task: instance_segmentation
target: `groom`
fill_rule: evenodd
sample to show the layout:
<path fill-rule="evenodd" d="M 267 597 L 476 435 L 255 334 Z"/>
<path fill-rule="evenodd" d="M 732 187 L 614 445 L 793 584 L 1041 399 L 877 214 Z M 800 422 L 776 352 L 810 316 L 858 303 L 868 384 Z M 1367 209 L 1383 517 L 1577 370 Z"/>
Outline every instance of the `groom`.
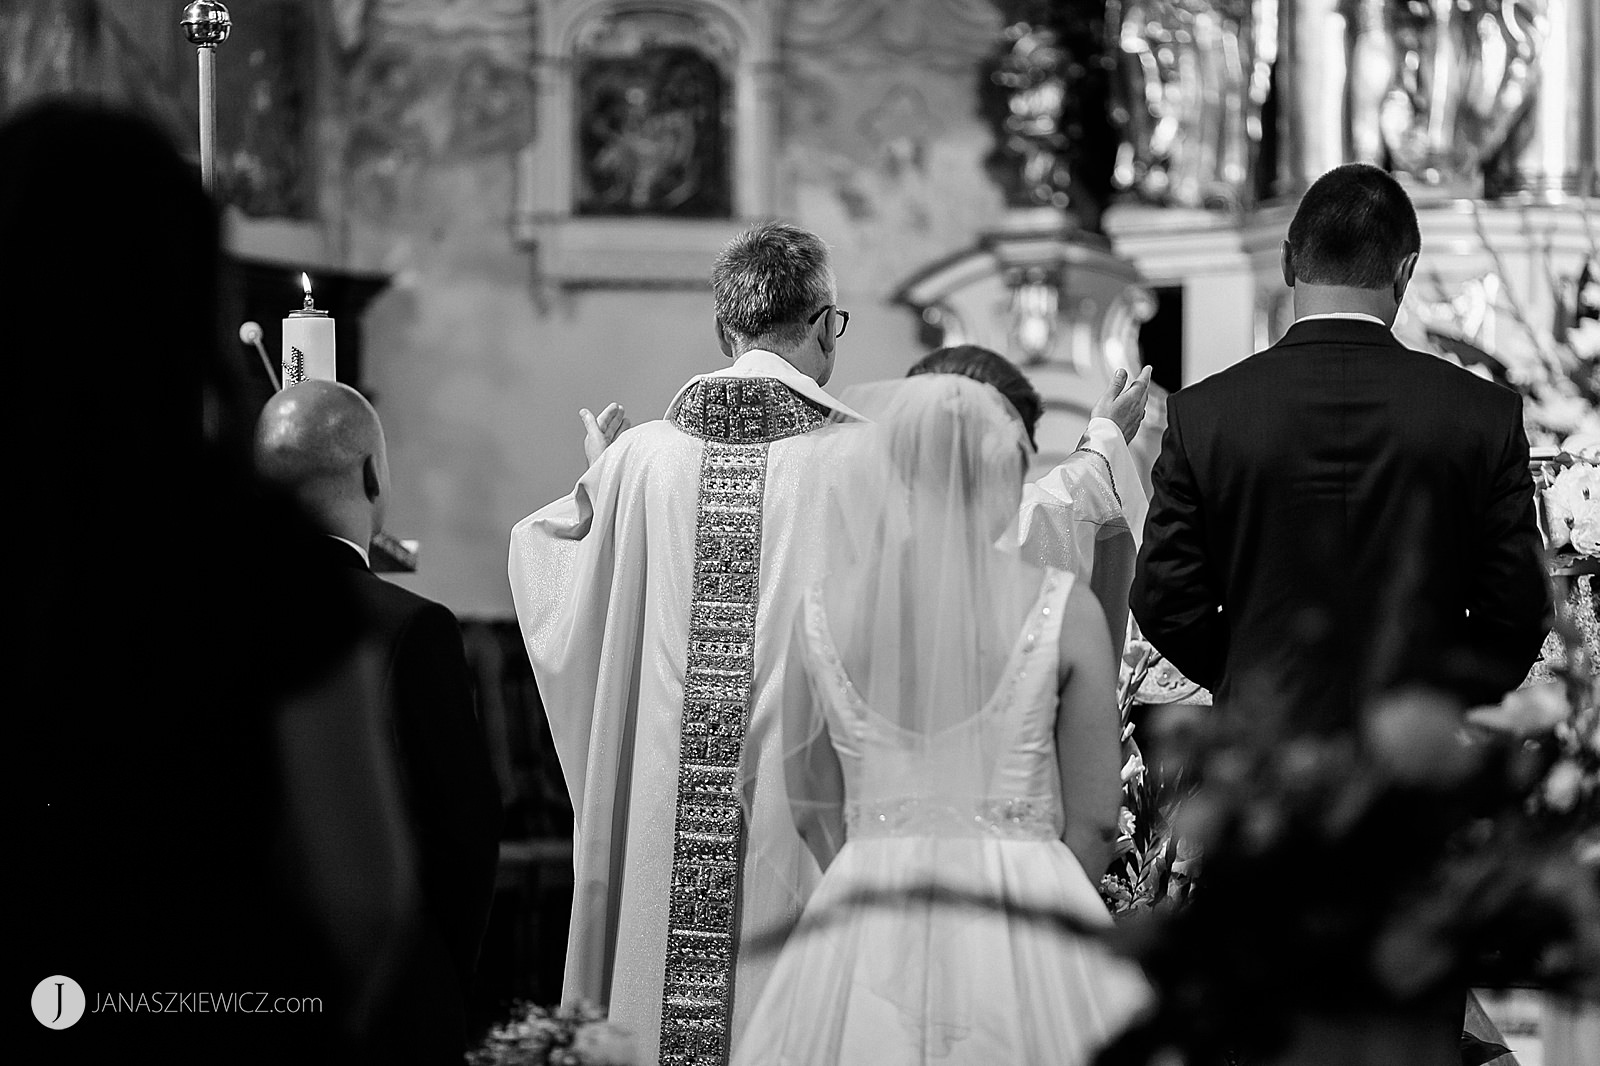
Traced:
<path fill-rule="evenodd" d="M 575 811 L 575 886 L 563 996 L 609 1005 L 612 1018 L 632 1032 L 642 1062 L 704 1066 L 724 1062 L 774 959 L 740 947 L 756 937 L 783 937 L 821 874 L 794 827 L 782 783 L 782 737 L 776 720 L 785 681 L 789 628 L 804 590 L 820 577 L 830 473 L 859 416 L 824 391 L 848 317 L 839 307 L 827 250 L 817 236 L 789 225 L 767 222 L 735 238 L 717 257 L 712 276 L 718 341 L 731 367 L 690 380 L 671 403 L 664 419 L 625 432 L 596 459 L 571 494 L 524 519 L 513 529 L 509 574 L 520 622 Z M 603 433 L 613 408 L 590 431 Z"/>
<path fill-rule="evenodd" d="M 1219 701 L 1288 709 L 1305 727 L 1334 729 L 1351 723 L 1364 698 L 1408 680 L 1438 686 L 1471 703 L 1493 702 L 1522 680 L 1547 631 L 1550 615 L 1519 396 L 1435 357 L 1403 347 L 1390 331 L 1421 251 L 1417 217 L 1405 192 L 1386 172 L 1352 163 L 1324 174 L 1304 195 L 1281 249 L 1283 277 L 1293 291 L 1296 321 L 1277 345 L 1172 396 L 1130 607 L 1147 637 L 1187 676 L 1214 691 Z"/>

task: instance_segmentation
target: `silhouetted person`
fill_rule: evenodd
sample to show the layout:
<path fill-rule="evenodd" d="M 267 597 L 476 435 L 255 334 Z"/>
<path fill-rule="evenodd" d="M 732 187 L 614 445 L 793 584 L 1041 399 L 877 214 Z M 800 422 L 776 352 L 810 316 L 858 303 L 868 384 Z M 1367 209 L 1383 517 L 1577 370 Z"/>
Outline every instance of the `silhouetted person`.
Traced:
<path fill-rule="evenodd" d="M 360 1061 L 365 1017 L 384 986 L 391 946 L 408 925 L 412 876 L 387 751 L 372 740 L 377 713 L 351 685 L 327 680 L 358 656 L 358 605 L 284 563 L 278 546 L 304 533 L 294 507 L 258 491 L 247 450 L 253 420 L 218 342 L 223 273 L 217 215 L 192 168 L 147 121 L 97 106 L 54 101 L 16 114 L 0 130 L 0 286 L 19 310 L 0 336 L 5 361 L 8 531 L 13 720 L 38 733 L 12 749 L 21 765 L 22 845 L 14 879 L 23 883 L 21 969 L 28 985 L 60 973 L 80 983 L 94 1012 L 100 997 L 117 993 L 257 993 L 322 1001 L 295 1013 L 259 1013 L 255 996 L 226 1012 L 156 999 L 136 1013 L 92 1013 L 62 1032 L 27 1023 L 31 1062 L 157 1057 L 167 1063 Z"/>
<path fill-rule="evenodd" d="M 1408 679 L 1442 686 L 1469 702 L 1492 702 L 1521 681 L 1538 651 L 1551 619 L 1519 396 L 1434 356 L 1407 349 L 1389 332 L 1421 249 L 1416 214 L 1400 185 L 1376 167 L 1354 163 L 1331 170 L 1306 191 L 1281 250 L 1284 280 L 1293 290 L 1297 320 L 1278 344 L 1172 396 L 1131 605 L 1144 633 L 1185 675 L 1213 690 L 1221 704 L 1239 697 L 1253 708 L 1279 707 L 1306 723 L 1333 727 L 1350 722 L 1366 694 Z"/>
<path fill-rule="evenodd" d="M 501 812 L 498 790 L 472 700 L 467 665 L 457 621 L 449 609 L 371 574 L 368 555 L 371 538 L 381 527 L 390 490 L 384 434 L 376 412 L 358 392 L 342 384 L 309 380 L 274 395 L 259 417 L 255 458 L 264 477 L 292 493 L 319 532 L 286 546 L 286 564 L 300 567 L 354 597 L 366 615 L 365 635 L 379 651 L 379 696 L 399 768 L 406 817 L 417 853 L 422 899 L 421 933 L 400 979 L 386 1030 L 398 1061 L 455 1063 L 464 1051 L 465 1008 L 493 893 Z"/>

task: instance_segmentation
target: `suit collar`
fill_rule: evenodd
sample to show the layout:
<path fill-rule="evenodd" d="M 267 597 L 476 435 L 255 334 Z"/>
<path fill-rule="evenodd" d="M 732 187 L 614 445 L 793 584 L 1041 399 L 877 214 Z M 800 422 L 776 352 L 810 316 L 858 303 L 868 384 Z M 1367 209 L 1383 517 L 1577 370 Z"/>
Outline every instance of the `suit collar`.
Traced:
<path fill-rule="evenodd" d="M 1298 320 L 1273 347 L 1281 348 L 1305 345 L 1348 344 L 1394 348 L 1404 347 L 1388 328 L 1377 322 L 1359 319 L 1319 318 Z"/>
<path fill-rule="evenodd" d="M 371 569 L 370 551 L 349 539 L 330 532 L 329 537 L 353 551 L 360 556 L 363 565 L 366 569 Z"/>
<path fill-rule="evenodd" d="M 317 534 L 312 539 L 309 548 L 316 558 L 328 565 L 369 572 L 370 566 L 353 543 L 336 536 L 325 534 Z"/>

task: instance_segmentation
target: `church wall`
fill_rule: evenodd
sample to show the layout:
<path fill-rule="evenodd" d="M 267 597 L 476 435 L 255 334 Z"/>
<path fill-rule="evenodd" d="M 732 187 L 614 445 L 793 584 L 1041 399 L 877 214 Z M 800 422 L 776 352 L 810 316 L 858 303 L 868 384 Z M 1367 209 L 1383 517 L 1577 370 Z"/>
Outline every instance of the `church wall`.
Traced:
<path fill-rule="evenodd" d="M 528 183 L 570 173 L 571 156 L 554 153 L 552 87 L 573 76 L 546 29 L 621 8 L 599 0 L 253 0 L 233 5 L 234 35 L 218 52 L 220 187 L 228 204 L 230 249 L 249 261 L 311 271 L 350 271 L 392 279 L 365 314 L 360 383 L 373 394 L 389 434 L 394 482 L 391 531 L 423 542 L 420 573 L 399 579 L 471 618 L 510 615 L 504 568 L 509 525 L 569 489 L 584 465 L 576 409 L 620 399 L 637 422 L 657 416 L 686 376 L 724 365 L 712 339 L 707 275 L 718 236 L 676 249 L 679 273 L 642 285 L 624 275 L 575 285 L 560 275 L 560 257 L 537 243 L 561 180 L 530 199 Z M 1010 225 L 1001 193 L 984 168 L 995 140 L 978 111 L 984 61 L 1001 46 L 1001 17 L 980 0 L 661 0 L 672 10 L 717 10 L 745 28 L 737 122 L 759 121 L 757 131 L 734 129 L 735 145 L 772 144 L 761 166 L 740 154 L 741 218 L 773 214 L 816 229 L 833 247 L 842 305 L 853 313 L 833 386 L 898 375 L 924 351 L 914 313 L 894 300 L 912 279 L 993 246 L 987 236 Z M 1157 207 L 1124 200 L 1103 218 L 1114 247 L 1152 284 L 1184 287 L 1183 380 L 1195 381 L 1277 338 L 1289 316 L 1275 261 L 1292 199 L 1220 211 L 1198 194 Z M 0 8 L 0 36 L 16 41 L 0 80 L 0 112 L 52 91 L 88 92 L 147 110 L 194 151 L 194 59 L 165 0 L 20 0 Z M 1495 269 L 1541 323 L 1553 314 L 1549 277 L 1574 278 L 1593 247 L 1582 209 L 1485 204 L 1469 215 L 1458 196 L 1467 173 L 1424 205 L 1424 263 L 1401 325 L 1488 299 L 1483 276 Z M 1501 177 L 1517 188 L 1594 187 L 1593 144 L 1578 137 L 1562 155 L 1558 128 L 1532 123 L 1529 152 L 1555 169 Z M 970 332 L 1019 358 L 1004 264 L 963 294 Z M 1098 382 L 1059 373 L 1046 435 L 1065 446 Z M 1311 175 L 1299 150 L 1314 108 L 1283 126 L 1276 176 L 1287 193 Z M 1595 95 L 1590 29 L 1562 36 L 1575 106 Z M 1205 137 L 1178 137 L 1173 159 L 1144 159 L 1163 174 L 1189 174 L 1208 149 Z M 1495 311 L 1470 338 L 1493 349 L 1517 340 L 1509 317 Z M 658 253 L 662 225 L 620 222 L 651 234 L 639 250 Z M 1561 118 L 1565 91 L 1542 104 L 1539 120 Z M 1064 328 L 1082 293 L 1066 292 L 1061 306 Z M 1179 118 L 1202 130 L 1206 112 L 1188 107 Z M 1167 94 L 1159 99 L 1198 102 L 1205 94 Z"/>
<path fill-rule="evenodd" d="M 390 528 L 423 543 L 419 573 L 399 581 L 471 618 L 510 616 L 505 560 L 510 525 L 570 489 L 584 466 L 577 409 L 620 400 L 636 423 L 658 417 L 687 376 L 726 365 L 713 336 L 709 286 L 693 280 L 681 288 L 570 288 L 541 277 L 538 252 L 517 248 L 511 229 L 516 153 L 526 142 L 534 81 L 518 65 L 532 49 L 531 27 L 514 6 L 495 0 L 466 0 L 446 6 L 391 0 L 376 7 L 349 82 L 344 142 L 348 144 L 342 181 L 327 198 L 340 203 L 345 257 L 351 268 L 389 272 L 396 280 L 366 314 L 366 378 L 387 428 L 394 489 Z M 833 247 L 842 305 L 853 313 L 832 387 L 899 375 L 921 354 L 914 315 L 890 299 L 907 275 L 999 221 L 1003 204 L 981 165 L 993 142 L 976 114 L 976 64 L 991 37 L 975 37 L 969 6 L 939 1 L 849 4 L 804 0 L 786 11 L 778 115 L 775 213 L 819 232 Z M 499 28 L 493 33 L 460 32 L 475 17 Z M 500 102 L 485 113 L 484 90 Z M 999 28 L 986 11 L 981 27 Z"/>

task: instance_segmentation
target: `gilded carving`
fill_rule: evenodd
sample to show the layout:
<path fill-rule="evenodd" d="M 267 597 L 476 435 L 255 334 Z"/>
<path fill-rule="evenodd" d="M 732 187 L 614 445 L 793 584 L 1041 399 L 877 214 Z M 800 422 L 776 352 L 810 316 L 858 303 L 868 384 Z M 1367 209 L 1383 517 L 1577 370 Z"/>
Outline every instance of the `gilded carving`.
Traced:
<path fill-rule="evenodd" d="M 1276 0 L 1113 0 L 1107 11 L 1108 32 L 1113 36 L 1116 71 L 1113 113 L 1124 134 L 1114 170 L 1116 184 L 1150 202 L 1185 206 L 1236 208 L 1250 199 L 1256 150 L 1262 137 L 1260 112 L 1267 95 L 1270 67 L 1276 53 Z"/>

